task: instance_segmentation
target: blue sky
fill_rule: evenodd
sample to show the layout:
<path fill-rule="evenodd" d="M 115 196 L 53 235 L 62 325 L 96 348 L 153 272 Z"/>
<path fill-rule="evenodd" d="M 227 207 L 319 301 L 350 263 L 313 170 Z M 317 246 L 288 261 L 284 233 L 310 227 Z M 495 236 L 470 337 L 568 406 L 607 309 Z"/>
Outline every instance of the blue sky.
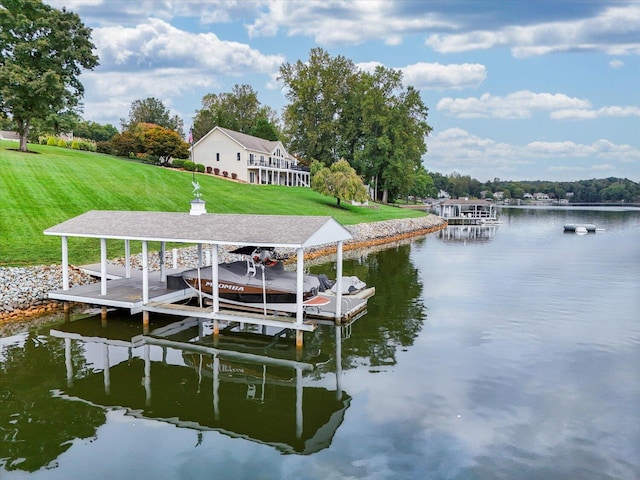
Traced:
<path fill-rule="evenodd" d="M 402 70 L 405 84 L 416 86 L 429 110 L 429 124 L 434 128 L 427 140 L 428 151 L 423 160 L 427 170 L 447 174 L 455 172 L 478 179 L 567 181 L 615 176 L 640 181 L 640 1 L 524 0 L 361 1 L 335 0 L 181 0 L 47 0 L 50 5 L 75 11 L 92 30 L 101 66 L 81 76 L 85 90 L 84 117 L 88 120 L 120 126 L 119 118 L 127 118 L 132 101 L 149 97 L 159 98 L 173 114 L 181 115 L 188 129 L 205 93 L 230 92 L 234 84 L 249 84 L 258 92 L 259 100 L 280 113 L 287 102 L 277 76 L 280 65 L 308 59 L 310 49 L 320 46 L 333 56 L 344 55 L 365 71 L 379 65 Z"/>

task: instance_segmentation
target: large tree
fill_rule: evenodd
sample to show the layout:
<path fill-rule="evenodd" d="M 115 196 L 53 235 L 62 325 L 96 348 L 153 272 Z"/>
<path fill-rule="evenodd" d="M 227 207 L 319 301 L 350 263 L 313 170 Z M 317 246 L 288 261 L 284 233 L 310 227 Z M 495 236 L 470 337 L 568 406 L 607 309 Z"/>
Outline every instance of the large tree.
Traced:
<path fill-rule="evenodd" d="M 241 85 L 236 84 L 230 92 L 215 94 L 211 93 L 204 96 L 202 100 L 202 108 L 196 112 L 193 124 L 193 141 L 197 141 L 205 135 L 216 126 L 272 140 L 277 140 L 278 124 L 278 118 L 276 112 L 271 108 L 260 103 L 257 92 L 250 86 L 245 84 Z M 262 136 L 266 134 L 269 138 Z M 277 138 L 273 138 L 275 133 Z"/>
<path fill-rule="evenodd" d="M 311 49 L 309 61 L 283 65 L 280 69 L 280 78 L 285 85 L 290 103 L 284 110 L 285 130 L 291 140 L 289 149 L 307 160 L 318 160 L 329 166 L 341 158 L 346 159 L 358 173 L 379 187 L 382 201 L 392 200 L 400 195 L 407 196 L 419 172 L 422 156 L 426 151 L 426 137 L 432 129 L 426 121 L 428 110 L 416 89 L 403 86 L 401 72 L 379 66 L 371 73 L 358 70 L 350 60 L 340 56 L 333 58 L 321 48 Z"/>
<path fill-rule="evenodd" d="M 128 120 L 121 118 L 121 124 L 123 131 L 135 129 L 136 125 L 140 123 L 154 124 L 174 131 L 184 137 L 184 124 L 182 119 L 177 115 L 172 116 L 170 112 L 164 105 L 162 101 L 153 97 L 149 97 L 142 100 L 135 100 L 130 107 Z"/>
<path fill-rule="evenodd" d="M 98 64 L 98 57 L 93 54 L 94 45 L 91 40 L 91 29 L 84 26 L 78 15 L 63 8 L 58 10 L 37 0 L 2 0 L 0 11 L 0 111 L 12 116 L 20 137 L 20 150 L 26 151 L 29 126 L 33 120 L 45 121 L 49 116 L 77 110 L 85 90 L 79 79 L 82 69 L 94 69 Z"/>
<path fill-rule="evenodd" d="M 308 61 L 304 62 L 299 60 L 293 64 L 286 63 L 280 67 L 279 78 L 285 86 L 286 96 L 290 103 L 285 107 L 284 114 L 285 132 L 290 140 L 289 149 L 309 161 L 317 160 L 329 165 L 339 160 L 344 153 L 345 134 L 342 124 L 344 117 L 343 112 L 349 105 L 348 100 L 352 98 L 353 85 L 358 73 L 357 68 L 351 60 L 341 56 L 333 58 L 321 48 L 313 48 L 310 53 Z"/>

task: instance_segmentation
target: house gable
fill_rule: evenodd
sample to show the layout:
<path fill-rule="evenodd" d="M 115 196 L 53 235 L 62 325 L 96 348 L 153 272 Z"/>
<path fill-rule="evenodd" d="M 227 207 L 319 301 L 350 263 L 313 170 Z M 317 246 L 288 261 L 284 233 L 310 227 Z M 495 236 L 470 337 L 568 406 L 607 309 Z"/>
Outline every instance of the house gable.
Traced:
<path fill-rule="evenodd" d="M 191 147 L 192 159 L 195 163 L 199 163 L 215 173 L 233 177 L 248 183 L 288 185 L 295 186 L 310 186 L 310 178 L 308 169 L 299 167 L 297 159 L 288 153 L 281 142 L 263 139 L 229 129 L 216 126 Z"/>

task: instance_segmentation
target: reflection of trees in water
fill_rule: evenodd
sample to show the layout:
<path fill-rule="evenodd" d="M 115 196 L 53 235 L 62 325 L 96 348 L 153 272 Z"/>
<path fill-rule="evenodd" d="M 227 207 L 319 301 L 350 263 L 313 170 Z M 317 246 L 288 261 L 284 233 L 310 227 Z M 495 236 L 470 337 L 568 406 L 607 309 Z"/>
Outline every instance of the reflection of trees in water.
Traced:
<path fill-rule="evenodd" d="M 58 456 L 70 448 L 74 439 L 94 436 L 98 427 L 105 422 L 105 414 L 101 409 L 79 402 L 69 402 L 53 396 L 51 391 L 59 388 L 66 377 L 65 368 L 64 343 L 30 333 L 23 345 L 10 345 L 3 348 L 4 359 L 0 365 L 0 449 L 0 466 L 8 470 L 18 470 L 33 472 L 52 464 Z M 77 348 L 71 353 L 78 370 L 86 369 L 83 357 Z"/>
<path fill-rule="evenodd" d="M 343 341 L 342 352 L 343 368 L 353 368 L 366 360 L 370 366 L 395 365 L 397 348 L 411 346 L 421 329 L 426 316 L 426 308 L 422 302 L 422 285 L 416 268 L 410 258 L 411 244 L 402 244 L 356 259 L 344 260 L 344 275 L 355 275 L 364 280 L 368 285 L 376 287 L 376 295 L 369 300 L 366 314 L 355 323 L 351 329 L 351 336 Z M 326 264 L 312 269 L 316 273 L 324 273 L 333 278 L 336 272 L 331 270 L 334 264 Z M 333 336 L 333 329 L 320 328 L 317 334 L 322 337 Z"/>

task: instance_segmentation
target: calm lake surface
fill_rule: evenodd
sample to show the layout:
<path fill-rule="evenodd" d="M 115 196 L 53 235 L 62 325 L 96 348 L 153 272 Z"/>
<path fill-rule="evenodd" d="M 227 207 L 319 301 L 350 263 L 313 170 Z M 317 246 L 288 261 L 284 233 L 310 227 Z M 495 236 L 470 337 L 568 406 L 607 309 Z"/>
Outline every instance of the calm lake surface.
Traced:
<path fill-rule="evenodd" d="M 285 340 L 271 345 L 253 333 L 222 338 L 215 346 L 208 326 L 152 314 L 152 335 L 142 336 L 140 318 L 110 313 L 105 326 L 95 314 L 68 322 L 59 317 L 26 331 L 4 330 L 0 343 L 0 479 L 182 479 L 205 478 L 244 479 L 639 479 L 640 474 L 640 210 L 609 209 L 502 209 L 501 225 L 479 229 L 456 227 L 344 261 L 346 274 L 356 274 L 378 289 L 365 315 L 348 328 L 320 327 L 314 334 L 305 334 L 305 348 L 300 358 Z M 564 223 L 592 223 L 605 230 L 589 235 L 563 234 Z M 319 265 L 313 271 L 331 273 L 331 265 Z"/>

